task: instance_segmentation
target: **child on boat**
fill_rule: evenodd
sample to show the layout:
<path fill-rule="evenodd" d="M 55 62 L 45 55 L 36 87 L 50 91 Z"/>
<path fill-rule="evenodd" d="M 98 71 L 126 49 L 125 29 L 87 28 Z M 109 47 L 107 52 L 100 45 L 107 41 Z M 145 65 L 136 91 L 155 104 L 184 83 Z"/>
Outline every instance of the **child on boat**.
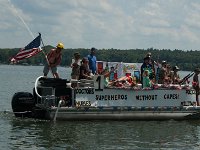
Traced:
<path fill-rule="evenodd" d="M 143 76 L 143 80 L 141 81 L 143 81 L 142 86 L 144 88 L 148 88 L 152 87 L 152 83 L 149 77 L 149 71 L 148 70 L 144 70 Z"/>

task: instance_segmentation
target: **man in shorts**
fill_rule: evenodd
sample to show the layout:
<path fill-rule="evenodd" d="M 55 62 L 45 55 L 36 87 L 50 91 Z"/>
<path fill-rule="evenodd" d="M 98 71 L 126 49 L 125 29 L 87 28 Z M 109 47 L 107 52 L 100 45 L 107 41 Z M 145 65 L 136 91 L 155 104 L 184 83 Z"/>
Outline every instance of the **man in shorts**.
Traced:
<path fill-rule="evenodd" d="M 45 77 L 47 77 L 47 75 L 49 71 L 50 70 L 51 70 L 54 78 L 59 78 L 58 72 L 57 71 L 57 67 L 61 62 L 62 57 L 61 54 L 62 49 L 64 49 L 64 45 L 62 43 L 58 43 L 56 47 L 56 49 L 51 49 L 51 51 L 47 54 L 46 59 L 47 59 L 47 63 L 45 65 L 43 70 L 44 76 Z"/>
<path fill-rule="evenodd" d="M 96 65 L 96 63 L 97 59 L 95 55 L 97 49 L 93 47 L 92 49 L 91 47 L 91 53 L 87 56 L 89 63 L 89 68 L 91 72 L 93 75 L 97 74 L 96 68 L 97 70 Z"/>

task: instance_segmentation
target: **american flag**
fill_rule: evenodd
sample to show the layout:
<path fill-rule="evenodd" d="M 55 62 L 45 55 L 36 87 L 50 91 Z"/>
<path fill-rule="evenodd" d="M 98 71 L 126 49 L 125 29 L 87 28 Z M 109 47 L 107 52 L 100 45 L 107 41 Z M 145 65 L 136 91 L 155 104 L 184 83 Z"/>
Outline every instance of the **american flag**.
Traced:
<path fill-rule="evenodd" d="M 41 46 L 40 48 L 41 40 L 41 35 L 39 32 L 39 35 L 31 42 L 26 46 L 24 48 L 20 49 L 20 51 L 16 54 L 18 55 L 15 55 L 12 59 L 11 57 L 11 61 L 17 61 L 27 58 L 29 58 L 37 54 L 42 51 Z"/>

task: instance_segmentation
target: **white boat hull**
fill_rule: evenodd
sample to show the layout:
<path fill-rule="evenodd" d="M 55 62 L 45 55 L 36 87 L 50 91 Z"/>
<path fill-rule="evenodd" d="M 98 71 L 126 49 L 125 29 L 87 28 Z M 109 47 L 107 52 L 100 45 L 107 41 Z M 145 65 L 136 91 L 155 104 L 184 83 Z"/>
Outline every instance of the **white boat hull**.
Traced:
<path fill-rule="evenodd" d="M 57 108 L 56 108 L 49 110 L 46 115 L 48 119 L 53 120 L 168 120 L 172 119 L 177 120 L 198 119 L 200 119 L 200 113 L 198 109 L 188 110 L 184 109 L 184 110 L 157 110 L 131 110 L 115 109 L 110 108 L 102 110 L 98 108 L 79 108 L 81 109 L 73 108 L 62 108 L 58 109 L 57 114 L 56 113 Z M 56 119 L 55 117 L 56 114 Z"/>
<path fill-rule="evenodd" d="M 142 89 L 141 87 L 135 88 L 130 88 L 104 87 L 102 80 L 103 76 L 95 76 L 93 81 L 85 81 L 75 88 L 66 87 L 66 84 L 59 85 L 55 85 L 58 81 L 54 79 L 50 79 L 50 83 L 47 79 L 46 84 L 39 84 L 35 84 L 35 95 L 33 96 L 29 93 L 19 93 L 14 96 L 12 102 L 13 106 L 12 106 L 16 116 L 20 116 L 21 112 L 31 112 L 30 117 L 54 120 L 167 120 L 172 119 L 177 120 L 196 119 L 200 119 L 200 106 L 197 106 L 197 99 L 195 90 L 190 86 L 173 85 L 169 87 L 162 87 L 147 89 Z"/>

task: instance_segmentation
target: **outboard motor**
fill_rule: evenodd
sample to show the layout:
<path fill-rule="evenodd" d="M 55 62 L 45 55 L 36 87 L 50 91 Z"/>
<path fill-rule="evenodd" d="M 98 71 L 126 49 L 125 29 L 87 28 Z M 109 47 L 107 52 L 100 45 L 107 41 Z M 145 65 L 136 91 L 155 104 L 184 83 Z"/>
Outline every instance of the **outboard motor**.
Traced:
<path fill-rule="evenodd" d="M 32 117 L 33 113 L 32 115 L 33 108 L 35 107 L 35 100 L 32 94 L 27 92 L 18 92 L 13 95 L 12 102 L 12 108 L 14 113 L 16 117 Z"/>

